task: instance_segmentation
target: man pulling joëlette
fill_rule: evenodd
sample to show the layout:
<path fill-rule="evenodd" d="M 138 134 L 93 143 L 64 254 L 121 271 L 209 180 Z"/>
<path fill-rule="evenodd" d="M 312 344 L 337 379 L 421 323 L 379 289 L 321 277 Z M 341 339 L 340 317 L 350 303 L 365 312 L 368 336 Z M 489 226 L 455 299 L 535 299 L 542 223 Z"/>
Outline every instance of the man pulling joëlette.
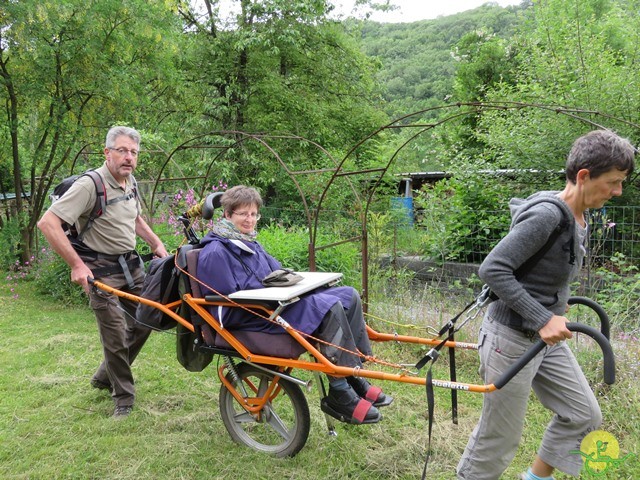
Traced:
<path fill-rule="evenodd" d="M 163 257 L 168 254 L 162 242 L 141 216 L 140 204 L 132 174 L 136 168 L 140 146 L 140 134 L 132 128 L 117 126 L 110 129 L 106 137 L 104 165 L 97 169 L 106 189 L 107 208 L 84 233 L 81 241 L 68 237 L 63 228 L 64 223 L 78 225 L 78 232 L 84 227 L 95 204 L 97 195 L 95 184 L 89 176 L 81 176 L 60 199 L 53 203 L 38 222 L 38 226 L 52 247 L 71 268 L 71 280 L 81 286 L 89 296 L 91 306 L 95 314 L 103 349 L 104 359 L 90 381 L 94 388 L 109 390 L 115 403 L 114 417 L 119 418 L 129 415 L 133 407 L 135 394 L 131 365 L 152 331 L 135 321 L 136 303 L 99 291 L 91 291 L 87 278 L 91 277 L 117 289 L 139 295 L 144 277 L 143 263 L 135 250 L 137 234 L 147 243 L 156 256 Z"/>

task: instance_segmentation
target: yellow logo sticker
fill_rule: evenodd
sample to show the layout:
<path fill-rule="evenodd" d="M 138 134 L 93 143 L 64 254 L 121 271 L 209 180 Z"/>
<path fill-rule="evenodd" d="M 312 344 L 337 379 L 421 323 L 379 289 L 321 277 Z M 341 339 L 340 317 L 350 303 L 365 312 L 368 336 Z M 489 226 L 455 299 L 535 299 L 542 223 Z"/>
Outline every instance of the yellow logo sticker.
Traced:
<path fill-rule="evenodd" d="M 629 453 L 620 459 L 620 450 L 618 442 L 615 437 L 606 431 L 596 430 L 585 436 L 581 443 L 579 451 L 574 450 L 570 453 L 580 454 L 583 458 L 585 471 L 597 475 L 602 474 L 609 469 L 616 467 L 634 454 Z"/>

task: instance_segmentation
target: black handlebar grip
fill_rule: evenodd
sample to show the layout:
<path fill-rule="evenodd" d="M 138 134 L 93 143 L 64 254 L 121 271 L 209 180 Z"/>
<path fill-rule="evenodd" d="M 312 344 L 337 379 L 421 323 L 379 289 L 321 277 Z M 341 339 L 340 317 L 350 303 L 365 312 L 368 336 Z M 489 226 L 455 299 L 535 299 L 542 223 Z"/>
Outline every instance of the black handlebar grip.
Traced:
<path fill-rule="evenodd" d="M 595 340 L 602 350 L 604 363 L 604 382 L 609 385 L 615 383 L 615 360 L 612 348 L 607 338 L 604 334 L 592 327 L 577 323 L 567 323 L 567 327 L 570 331 L 575 332 L 583 333 L 589 336 Z M 501 388 L 505 385 L 530 361 L 546 346 L 545 342 L 540 339 L 513 364 L 506 370 L 494 384 L 497 389 Z"/>

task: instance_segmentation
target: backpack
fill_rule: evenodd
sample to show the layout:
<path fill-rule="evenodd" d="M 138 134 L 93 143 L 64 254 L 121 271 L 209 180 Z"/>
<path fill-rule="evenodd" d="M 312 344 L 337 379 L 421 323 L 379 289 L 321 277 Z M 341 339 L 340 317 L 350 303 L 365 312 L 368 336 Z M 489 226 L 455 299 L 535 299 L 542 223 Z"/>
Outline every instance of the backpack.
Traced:
<path fill-rule="evenodd" d="M 191 293 L 189 277 L 183 274 L 176 265 L 176 261 L 182 268 L 186 268 L 186 252 L 198 246 L 191 243 L 180 248 L 176 254 L 154 259 L 150 262 L 140 295 L 142 297 L 165 305 L 181 299 L 183 294 L 187 292 Z M 187 370 L 194 372 L 202 371 L 213 360 L 213 353 L 197 348 L 200 341 L 200 334 L 198 330 L 193 332 L 155 307 L 139 303 L 136 310 L 136 322 L 156 330 L 168 330 L 176 326 L 176 350 L 178 362 Z M 182 317 L 189 320 L 193 323 L 202 325 L 203 320 L 198 317 L 188 304 L 183 302 L 177 312 Z"/>
<path fill-rule="evenodd" d="M 180 299 L 179 286 L 178 280 L 180 273 L 175 264 L 175 255 L 168 255 L 168 256 L 151 260 L 145 277 L 140 295 L 142 297 L 159 303 L 166 304 Z M 167 330 L 176 326 L 177 322 L 157 308 L 139 302 L 136 311 L 136 321 L 141 324 L 154 329 Z"/>
<path fill-rule="evenodd" d="M 131 175 L 133 189 L 133 193 L 109 200 L 108 201 L 106 191 L 106 186 L 100 174 L 95 170 L 88 170 L 82 174 L 69 176 L 62 180 L 59 184 L 55 186 L 50 198 L 53 203 L 63 196 L 72 185 L 82 176 L 89 176 L 93 181 L 96 191 L 96 201 L 89 215 L 88 221 L 78 233 L 76 225 L 69 225 L 64 221 L 62 225 L 63 229 L 68 236 L 73 239 L 77 239 L 78 242 L 82 242 L 85 233 L 92 227 L 95 220 L 105 213 L 107 205 L 132 198 L 136 198 L 138 196 L 136 179 Z"/>

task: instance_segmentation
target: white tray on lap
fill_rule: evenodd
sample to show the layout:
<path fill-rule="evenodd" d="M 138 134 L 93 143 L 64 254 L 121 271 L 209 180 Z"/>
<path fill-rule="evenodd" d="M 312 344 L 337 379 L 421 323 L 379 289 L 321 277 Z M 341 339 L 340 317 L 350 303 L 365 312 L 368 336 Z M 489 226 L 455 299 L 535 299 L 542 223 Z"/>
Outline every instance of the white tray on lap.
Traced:
<path fill-rule="evenodd" d="M 304 277 L 304 279 L 295 285 L 284 287 L 275 287 L 247 290 L 243 290 L 227 295 L 232 299 L 272 301 L 289 301 L 319 287 L 333 285 L 343 277 L 342 273 L 322 272 L 295 272 Z"/>

